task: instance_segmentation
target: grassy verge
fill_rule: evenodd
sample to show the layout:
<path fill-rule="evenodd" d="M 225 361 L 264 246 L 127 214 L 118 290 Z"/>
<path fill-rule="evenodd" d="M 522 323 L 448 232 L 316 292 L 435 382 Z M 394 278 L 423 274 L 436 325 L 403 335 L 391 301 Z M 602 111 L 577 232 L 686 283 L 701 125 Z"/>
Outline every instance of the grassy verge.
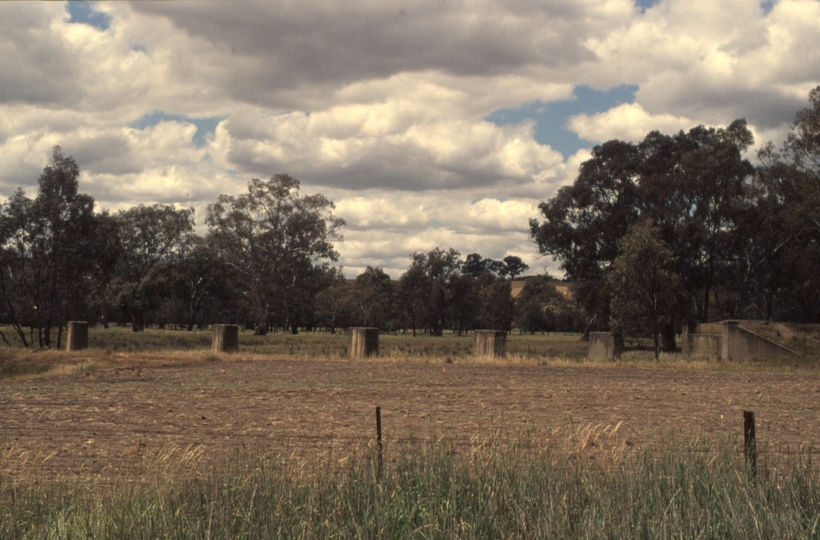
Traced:
<path fill-rule="evenodd" d="M 344 360 L 348 358 L 349 337 L 345 334 L 305 333 L 295 335 L 284 333 L 256 336 L 249 332 L 240 333 L 240 349 L 238 353 L 215 355 L 210 352 L 212 335 L 210 331 L 148 330 L 137 334 L 126 328 L 92 328 L 89 332 L 90 349 L 70 353 L 54 350 L 25 349 L 20 346 L 0 348 L 0 379 L 121 367 L 192 363 L 211 361 L 252 360 L 291 357 L 309 359 Z M 579 342 L 577 335 L 552 334 L 542 335 L 521 335 L 513 332 L 508 338 L 508 356 L 502 359 L 474 358 L 473 353 L 473 336 L 449 334 L 439 337 L 384 334 L 380 338 L 380 356 L 368 361 L 405 361 L 439 363 L 533 364 L 551 366 L 593 366 L 728 371 L 787 370 L 820 370 L 816 354 L 802 353 L 789 359 L 729 361 L 684 358 L 680 353 L 662 353 L 658 363 L 650 350 L 629 350 L 617 361 L 592 361 L 586 358 L 586 343 Z"/>
<path fill-rule="evenodd" d="M 314 466 L 281 459 L 236 459 L 221 469 L 200 470 L 183 459 L 177 463 L 155 462 L 138 483 L 124 479 L 111 485 L 61 483 L 45 485 L 0 479 L 0 538 L 18 539 L 119 538 L 123 539 L 188 538 L 659 538 L 816 538 L 820 533 L 820 482 L 808 454 L 789 466 L 787 473 L 763 466 L 759 478 L 751 479 L 731 449 L 707 447 L 702 441 L 681 451 L 657 450 L 620 460 L 617 451 L 594 458 L 562 448 L 522 446 L 499 448 L 481 446 L 459 455 L 442 442 L 403 448 L 387 463 L 383 477 L 379 478 L 372 448 L 355 458 Z"/>

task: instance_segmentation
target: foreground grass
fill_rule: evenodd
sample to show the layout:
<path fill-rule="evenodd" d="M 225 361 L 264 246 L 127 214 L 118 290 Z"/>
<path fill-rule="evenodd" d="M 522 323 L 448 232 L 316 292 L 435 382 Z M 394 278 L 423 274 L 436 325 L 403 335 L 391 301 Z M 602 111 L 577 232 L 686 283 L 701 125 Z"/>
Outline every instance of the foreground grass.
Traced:
<path fill-rule="evenodd" d="M 820 482 L 807 454 L 789 465 L 786 473 L 765 465 L 757 479 L 751 478 L 730 448 L 716 449 L 697 443 L 681 452 L 651 451 L 622 460 L 618 451 L 592 459 L 585 455 L 543 447 L 474 448 L 471 452 L 456 455 L 445 442 L 401 450 L 387 465 L 380 479 L 372 449 L 359 457 L 311 467 L 278 459 L 247 460 L 238 458 L 220 470 L 201 471 L 186 464 L 155 463 L 139 483 L 124 479 L 114 484 L 41 484 L 0 479 L 0 537 L 12 539 L 120 538 L 125 539 L 266 538 L 817 538 L 820 534 Z"/>

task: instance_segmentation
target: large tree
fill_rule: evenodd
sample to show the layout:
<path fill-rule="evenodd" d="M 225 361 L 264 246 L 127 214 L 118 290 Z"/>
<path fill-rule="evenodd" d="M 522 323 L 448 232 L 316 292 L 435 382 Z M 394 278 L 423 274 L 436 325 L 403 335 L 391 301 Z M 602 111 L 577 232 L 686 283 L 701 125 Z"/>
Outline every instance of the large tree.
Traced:
<path fill-rule="evenodd" d="M 424 324 L 434 336 L 442 335 L 451 310 L 455 283 L 461 272 L 463 262 L 458 252 L 452 248 L 446 251 L 437 247 L 427 253 L 417 252 L 411 255 L 411 266 L 400 278 L 399 297 L 403 307 L 405 319 L 411 323 L 415 336 L 416 326 Z"/>
<path fill-rule="evenodd" d="M 737 120 L 726 128 L 706 128 L 701 126 L 671 136 L 652 131 L 639 145 L 615 140 L 594 148 L 592 158 L 583 163 L 574 185 L 560 189 L 554 198 L 539 205 L 544 221 L 530 220 L 530 235 L 542 254 L 553 256 L 574 284 L 575 297 L 585 309 L 605 324 L 609 317 L 609 294 L 606 277 L 619 253 L 621 243 L 631 226 L 642 218 L 651 218 L 678 263 L 677 272 L 681 278 L 676 307 L 670 315 L 706 321 L 713 312 L 711 301 L 719 284 L 720 273 L 737 257 L 731 240 L 737 233 L 741 211 L 747 205 L 746 190 L 754 169 L 742 154 L 753 142 L 744 120 Z M 664 335 L 674 335 L 671 325 Z"/>
<path fill-rule="evenodd" d="M 92 277 L 107 274 L 107 268 L 112 262 L 112 249 L 116 257 L 116 242 L 97 234 L 108 230 L 100 221 L 108 218 L 94 213 L 94 198 L 79 192 L 80 168 L 72 157 L 63 155 L 60 147 L 55 145 L 50 161 L 39 178 L 37 196 L 33 200 L 26 197 L 22 190 L 18 190 L 0 210 L 0 243 L 2 247 L 2 268 L 0 272 L 0 293 L 11 322 L 24 344 L 30 345 L 22 330 L 23 325 L 37 329 L 37 341 L 41 348 L 52 346 L 51 332 L 55 327 L 58 331 L 58 347 L 63 326 L 69 318 L 85 317 L 87 297 L 93 289 Z"/>
<path fill-rule="evenodd" d="M 221 194 L 216 202 L 208 206 L 206 221 L 211 239 L 225 262 L 234 274 L 234 282 L 253 308 L 257 335 L 267 333 L 271 314 L 277 307 L 277 302 L 305 285 L 303 271 L 304 265 L 323 260 L 335 261 L 337 256 L 332 242 L 341 238 L 339 230 L 344 224 L 343 220 L 333 215 L 334 204 L 323 195 L 301 195 L 299 181 L 287 175 L 279 174 L 266 181 L 254 179 L 248 183 L 248 192 L 237 197 Z"/>
<path fill-rule="evenodd" d="M 354 324 L 372 327 L 377 327 L 384 330 L 391 326 L 394 301 L 394 287 L 389 276 L 379 267 L 367 266 L 366 270 L 356 278 L 352 285 L 352 289 L 349 298 L 352 304 L 354 317 Z"/>
<path fill-rule="evenodd" d="M 816 270 L 820 260 L 820 85 L 809 93 L 809 106 L 797 113 L 789 136 L 779 151 L 770 142 L 758 153 L 762 164 L 755 179 L 755 213 L 748 218 L 754 239 L 752 262 L 756 262 L 752 281 L 757 287 L 755 296 L 763 314 L 768 318 L 775 316 L 803 322 L 820 322 L 820 282 Z"/>
<path fill-rule="evenodd" d="M 611 325 L 613 333 L 625 337 L 653 337 L 655 359 L 658 359 L 661 347 L 660 338 L 661 330 L 668 321 L 675 308 L 679 277 L 674 273 L 675 263 L 671 250 L 665 245 L 651 220 L 645 219 L 632 226 L 621 244 L 620 252 L 614 263 L 612 272 L 608 275 L 608 282 L 611 292 Z"/>
<path fill-rule="evenodd" d="M 204 238 L 197 236 L 193 238 L 193 246 L 178 263 L 176 268 L 180 285 L 177 294 L 185 305 L 188 332 L 192 330 L 203 307 L 210 300 L 215 300 L 221 303 L 229 303 L 229 275 L 227 266 L 220 258 L 217 249 Z"/>
<path fill-rule="evenodd" d="M 171 205 L 154 204 L 150 206 L 140 205 L 121 211 L 116 215 L 123 251 L 117 266 L 116 276 L 109 287 L 115 305 L 131 320 L 133 332 L 143 331 L 148 316 L 159 308 L 163 300 L 178 289 L 178 275 L 175 267 L 183 260 L 194 244 L 194 209 L 178 209 Z"/>
<path fill-rule="evenodd" d="M 527 279 L 521 291 L 515 300 L 515 309 L 516 323 L 520 331 L 530 333 L 562 330 L 566 331 L 573 330 L 572 319 L 574 315 L 569 300 L 557 290 L 551 278 L 547 275 L 537 275 Z"/>

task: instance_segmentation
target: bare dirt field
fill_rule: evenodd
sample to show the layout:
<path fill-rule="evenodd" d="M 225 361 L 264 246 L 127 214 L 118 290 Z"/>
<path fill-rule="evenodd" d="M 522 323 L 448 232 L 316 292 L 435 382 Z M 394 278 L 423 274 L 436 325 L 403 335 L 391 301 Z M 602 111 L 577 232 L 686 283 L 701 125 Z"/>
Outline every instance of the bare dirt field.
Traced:
<path fill-rule="evenodd" d="M 426 363 L 419 361 L 360 361 L 305 359 L 242 360 L 232 356 L 225 360 L 109 369 L 0 380 L 0 466 L 11 472 L 52 476 L 114 474 L 131 469 L 148 455 L 170 448 L 197 448 L 205 461 L 217 461 L 239 450 L 259 455 L 277 452 L 336 460 L 375 437 L 375 406 L 381 406 L 387 446 L 410 439 L 445 438 L 457 446 L 488 438 L 504 441 L 547 436 L 555 429 L 570 430 L 577 426 L 617 426 L 620 444 L 636 450 L 704 435 L 718 441 L 741 437 L 743 409 L 756 411 L 758 436 L 763 446 L 782 450 L 820 442 L 820 372 L 761 371 L 737 372 L 609 366 L 545 366 L 510 363 Z"/>

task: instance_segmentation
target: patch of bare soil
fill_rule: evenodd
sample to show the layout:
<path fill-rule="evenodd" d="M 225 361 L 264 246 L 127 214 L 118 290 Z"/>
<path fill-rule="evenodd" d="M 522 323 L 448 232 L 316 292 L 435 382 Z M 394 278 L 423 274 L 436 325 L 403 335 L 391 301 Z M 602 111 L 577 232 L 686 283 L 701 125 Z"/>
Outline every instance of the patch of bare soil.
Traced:
<path fill-rule="evenodd" d="M 414 363 L 410 362 L 273 359 L 105 369 L 92 372 L 0 381 L 0 464 L 7 472 L 51 476 L 116 474 L 138 468 L 146 456 L 166 448 L 198 448 L 205 461 L 220 462 L 239 450 L 258 455 L 281 452 L 288 456 L 317 456 L 335 461 L 357 447 L 365 447 L 375 436 L 375 407 L 380 405 L 388 448 L 402 441 L 445 437 L 457 446 L 489 438 L 505 441 L 548 436 L 552 430 L 591 425 L 617 426 L 621 443 L 634 450 L 704 435 L 718 441 L 741 436 L 743 410 L 756 411 L 760 446 L 781 451 L 820 442 L 820 374 L 813 372 L 716 372 L 614 367 Z"/>

